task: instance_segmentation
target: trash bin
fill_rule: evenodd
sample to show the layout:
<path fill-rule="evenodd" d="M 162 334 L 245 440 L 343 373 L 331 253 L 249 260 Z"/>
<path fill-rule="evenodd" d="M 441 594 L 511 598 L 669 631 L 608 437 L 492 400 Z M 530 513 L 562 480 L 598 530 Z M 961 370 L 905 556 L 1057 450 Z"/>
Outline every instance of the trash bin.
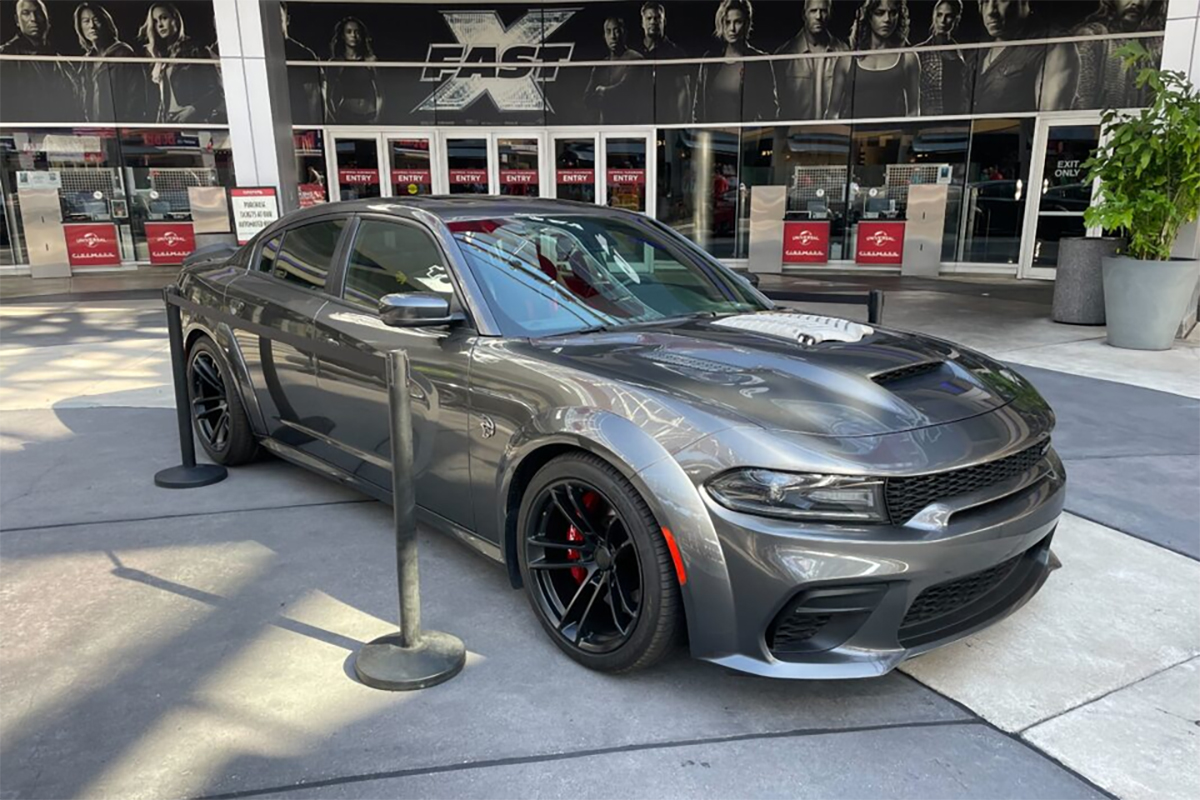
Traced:
<path fill-rule="evenodd" d="M 1052 318 L 1054 322 L 1085 325 L 1102 325 L 1106 322 L 1101 259 L 1115 254 L 1123 242 L 1119 237 L 1071 237 L 1060 240 L 1055 283 L 1053 297 Z"/>

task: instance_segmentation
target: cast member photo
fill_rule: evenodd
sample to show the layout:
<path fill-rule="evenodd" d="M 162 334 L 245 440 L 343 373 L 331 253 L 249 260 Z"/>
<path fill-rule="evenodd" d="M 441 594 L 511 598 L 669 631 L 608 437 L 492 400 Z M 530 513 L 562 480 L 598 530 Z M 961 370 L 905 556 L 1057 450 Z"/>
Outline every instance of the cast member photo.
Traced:
<path fill-rule="evenodd" d="M 686 58 L 686 52 L 668 37 L 665 4 L 656 0 L 649 0 L 641 6 L 640 18 L 643 34 L 640 51 L 645 59 L 662 60 Z M 655 92 L 666 99 L 666 103 L 659 103 L 660 109 L 670 107 L 671 113 L 667 117 L 672 121 L 682 122 L 689 120 L 693 103 L 692 71 L 681 66 L 655 69 Z"/>
<path fill-rule="evenodd" d="M 48 121 L 72 121 L 79 118 L 75 80 L 68 63 L 56 61 L 22 61 L 7 62 L 3 65 L 5 94 L 12 92 L 16 97 L 3 97 L 5 109 L 37 109 L 37 119 Z M 61 56 L 50 43 L 51 24 L 44 0 L 19 0 L 15 5 L 15 35 L 0 45 L 0 54 L 31 56 Z M 4 29 L 10 30 L 6 19 Z"/>
<path fill-rule="evenodd" d="M 845 96 L 845 87 L 853 80 L 853 114 L 860 118 L 879 118 L 915 116 L 921 113 L 920 96 L 920 60 L 914 53 L 880 53 L 854 57 L 854 76 L 840 61 L 834 77 L 833 94 L 839 97 Z M 884 51 L 909 45 L 910 16 L 906 0 L 865 0 L 856 11 L 850 34 L 850 46 L 852 50 Z M 834 108 L 835 115 L 842 115 Z"/>
<path fill-rule="evenodd" d="M 707 63 L 700 65 L 692 120 L 698 122 L 778 120 L 778 104 L 773 64 L 769 61 L 743 61 L 746 56 L 761 56 L 766 54 L 749 43 L 753 28 L 753 7 L 750 0 L 722 0 L 716 12 L 713 35 L 721 45 L 705 53 L 703 57 L 726 59 L 721 63 Z"/>
<path fill-rule="evenodd" d="M 1045 27 L 1039 24 L 1029 0 L 977 0 L 977 7 L 988 38 L 995 45 L 981 52 L 974 94 L 974 113 L 1005 113 L 1022 111 L 1070 109 L 1073 103 L 1079 74 L 1079 58 L 1073 44 L 1033 45 L 1009 44 L 1031 39 L 1046 38 Z"/>
<path fill-rule="evenodd" d="M 139 39 L 145 43 L 145 52 L 155 60 L 150 73 L 152 83 L 151 92 L 157 95 L 157 110 L 155 121 L 161 123 L 194 123 L 214 121 L 223 105 L 222 89 L 218 70 L 213 65 L 177 62 L 172 59 L 212 59 L 213 53 L 187 36 L 185 22 L 178 8 L 172 3 L 153 3 L 148 9 L 146 18 L 139 32 Z"/>
<path fill-rule="evenodd" d="M 132 122 L 146 121 L 151 110 L 157 108 L 157 97 L 150 95 L 146 69 L 138 63 L 104 61 L 99 59 L 138 57 L 134 48 L 123 40 L 111 14 L 105 6 L 97 3 L 83 2 L 74 9 L 74 29 L 84 55 L 97 60 L 78 64 L 78 88 L 85 121 L 93 122 L 113 121 Z"/>
<path fill-rule="evenodd" d="M 330 66 L 327 70 L 327 90 L 329 119 L 340 124 L 374 124 L 379 120 L 383 100 L 375 67 L 368 65 L 376 61 L 371 34 L 361 20 L 353 16 L 344 18 L 337 23 L 329 48 L 331 62 L 363 62 L 365 66 Z"/>
<path fill-rule="evenodd" d="M 285 56 L 286 61 L 301 61 L 312 62 L 312 66 L 289 67 L 290 104 L 294 121 L 318 124 L 322 122 L 325 103 L 324 73 L 322 67 L 317 64 L 318 56 L 313 50 L 291 36 L 291 12 L 287 3 L 280 4 Z"/>
<path fill-rule="evenodd" d="M 1135 81 L 1137 69 L 1127 69 L 1117 51 L 1126 41 L 1119 39 L 1105 39 L 1080 43 L 1076 44 L 1079 60 L 1079 81 L 1075 99 L 1075 108 L 1088 109 L 1141 107 L 1149 101 L 1149 87 L 1138 88 Z M 1099 0 L 1098 7 L 1072 34 L 1083 36 L 1102 36 L 1114 34 L 1159 31 L 1164 29 L 1165 3 L 1149 0 Z M 1162 53 L 1162 41 L 1159 37 L 1138 39 L 1150 53 L 1153 66 L 1159 66 Z"/>
<path fill-rule="evenodd" d="M 833 96 L 834 71 L 838 63 L 843 62 L 843 68 L 849 68 L 849 58 L 798 58 L 794 60 L 775 62 L 777 78 L 781 119 L 796 121 L 825 119 L 829 114 L 829 108 L 843 108 L 843 99 Z M 782 55 L 795 55 L 843 52 L 849 50 L 848 44 L 831 31 L 833 0 L 803 0 L 803 28 L 792 38 L 775 52 Z"/>
<path fill-rule="evenodd" d="M 970 89 L 974 76 L 961 50 L 939 50 L 920 54 L 919 58 L 921 73 L 921 113 L 928 116 L 969 113 Z M 934 7 L 928 37 L 917 47 L 946 46 L 958 45 L 953 35 L 961 22 L 964 9 L 963 0 L 940 0 Z"/>
<path fill-rule="evenodd" d="M 639 87 L 637 83 L 638 76 L 627 62 L 641 61 L 643 57 L 639 52 L 628 47 L 626 43 L 626 32 L 623 20 L 611 15 L 604 22 L 604 38 L 608 52 L 605 58 L 612 65 L 596 66 L 592 68 L 588 84 L 584 93 L 585 105 L 596 111 L 600 124 L 626 121 L 629 115 L 631 93 L 640 90 L 645 91 L 648 87 L 644 84 Z M 651 77 L 648 70 L 642 77 L 644 81 Z"/>

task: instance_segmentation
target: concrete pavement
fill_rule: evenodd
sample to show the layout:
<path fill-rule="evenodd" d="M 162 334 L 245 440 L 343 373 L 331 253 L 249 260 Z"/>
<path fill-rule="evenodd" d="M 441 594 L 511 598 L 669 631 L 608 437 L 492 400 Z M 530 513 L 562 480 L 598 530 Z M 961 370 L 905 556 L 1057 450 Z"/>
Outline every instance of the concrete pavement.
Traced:
<path fill-rule="evenodd" d="M 678 656 L 651 673 L 615 678 L 580 670 L 544 639 L 522 594 L 511 591 L 501 570 L 462 546 L 433 535 L 421 537 L 425 624 L 463 636 L 471 655 L 462 676 L 423 693 L 391 695 L 355 683 L 349 661 L 358 645 L 393 628 L 396 611 L 388 508 L 275 460 L 238 469 L 221 485 L 181 493 L 155 489 L 149 478 L 177 459 L 161 314 L 153 301 L 0 306 L 0 798 L 57 797 L 697 796 L 1182 797 L 1196 794 L 1197 733 L 1200 573 L 1184 526 L 1160 543 L 1161 524 L 1136 506 L 1122 523 L 1113 510 L 1065 517 L 1054 545 L 1065 565 L 1026 609 L 976 637 L 907 663 L 904 670 L 874 681 L 785 683 L 737 675 Z M 1196 378 L 1162 360 L 1141 367 L 1140 383 L 1174 382 L 1185 391 L 1165 396 L 1057 373 L 1029 373 L 1058 406 L 1060 446 L 1068 452 L 1073 494 L 1094 482 L 1076 477 L 1088 464 L 1139 458 L 1196 460 L 1186 421 L 1195 421 Z M 919 321 L 930 299 L 889 296 L 889 319 Z M 951 329 L 943 314 L 929 328 L 995 352 L 995 335 Z M 1181 520 L 1200 491 L 1180 484 L 1163 500 Z M 989 298 L 987 306 L 1034 321 L 1033 301 Z M 1042 341 L 1024 328 L 1008 338 L 1048 352 L 1080 340 Z M 1096 505 L 1081 494 L 1079 514 Z M 975 325 L 991 324 L 976 305 Z"/>

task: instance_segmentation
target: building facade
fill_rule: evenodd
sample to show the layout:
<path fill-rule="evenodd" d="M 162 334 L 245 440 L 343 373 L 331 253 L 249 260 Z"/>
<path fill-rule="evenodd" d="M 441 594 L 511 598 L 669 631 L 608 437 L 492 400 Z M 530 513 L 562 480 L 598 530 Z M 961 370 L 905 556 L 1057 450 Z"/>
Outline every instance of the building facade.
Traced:
<path fill-rule="evenodd" d="M 1146 97 L 1116 50 L 1136 41 L 1152 63 L 1193 72 L 1198 12 L 1192 0 L 938 0 L 624 0 L 580 2 L 426 2 L 179 0 L 173 2 L 8 0 L 0 4 L 0 178 L 3 203 L 0 267 L 21 268 L 42 239 L 22 191 L 57 189 L 66 251 L 74 269 L 96 268 L 75 254 L 99 235 L 105 268 L 161 260 L 163 235 L 186 236 L 197 188 L 273 183 L 300 205 L 365 197 L 484 193 L 557 197 L 628 208 L 653 215 L 728 262 L 747 258 L 755 187 L 784 187 L 787 223 L 784 262 L 814 268 L 897 270 L 906 225 L 916 225 L 909 197 L 937 198 L 919 214 L 940 226 L 939 270 L 1052 277 L 1060 238 L 1085 232 L 1082 215 L 1093 194 L 1079 166 L 1099 141 L 1101 109 L 1139 107 Z M 270 152 L 282 167 L 258 169 Z"/>

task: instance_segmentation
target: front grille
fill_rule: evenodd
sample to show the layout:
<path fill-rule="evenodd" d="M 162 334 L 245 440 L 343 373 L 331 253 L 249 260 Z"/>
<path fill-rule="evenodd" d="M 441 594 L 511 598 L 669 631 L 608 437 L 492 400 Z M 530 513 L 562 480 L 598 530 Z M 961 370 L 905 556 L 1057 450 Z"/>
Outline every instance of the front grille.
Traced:
<path fill-rule="evenodd" d="M 780 621 L 775 629 L 771 649 L 784 652 L 791 651 L 811 639 L 819 633 L 831 619 L 830 614 L 814 614 L 796 613 Z"/>
<path fill-rule="evenodd" d="M 1020 554 L 992 567 L 955 580 L 929 587 L 920 593 L 909 608 L 901 624 L 900 633 L 902 640 L 906 629 L 955 612 L 974 602 L 1004 582 L 1014 570 L 1024 554 Z"/>
<path fill-rule="evenodd" d="M 885 482 L 885 497 L 890 521 L 895 525 L 903 525 L 918 512 L 932 503 L 979 490 L 1018 476 L 1034 468 L 1044 457 L 1049 445 L 1048 441 L 1043 441 L 1011 456 L 971 467 L 920 476 L 888 478 Z"/>
<path fill-rule="evenodd" d="M 941 369 L 944 362 L 940 361 L 928 361 L 903 366 L 876 374 L 871 377 L 872 381 L 880 385 L 896 382 L 909 378 L 934 372 Z"/>

